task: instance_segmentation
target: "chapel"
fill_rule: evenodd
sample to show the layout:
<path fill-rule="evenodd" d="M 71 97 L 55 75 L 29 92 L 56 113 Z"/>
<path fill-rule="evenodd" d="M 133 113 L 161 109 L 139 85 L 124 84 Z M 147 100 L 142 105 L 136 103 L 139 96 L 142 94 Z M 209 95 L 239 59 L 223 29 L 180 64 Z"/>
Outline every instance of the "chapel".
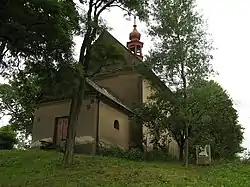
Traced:
<path fill-rule="evenodd" d="M 129 35 L 129 40 L 125 46 L 107 31 L 105 30 L 100 34 L 94 45 L 98 46 L 102 44 L 115 46 L 122 54 L 122 58 L 118 60 L 114 60 L 110 59 L 109 65 L 105 66 L 94 76 L 87 79 L 88 90 L 86 92 L 81 110 L 76 132 L 75 151 L 79 153 L 87 153 L 94 154 L 100 145 L 115 145 L 125 149 L 129 149 L 137 147 L 143 148 L 143 142 L 146 138 L 146 150 L 152 149 L 150 142 L 150 135 L 146 127 L 142 124 L 137 124 L 132 118 L 134 105 L 147 102 L 149 96 L 153 93 L 155 89 L 165 92 L 171 97 L 172 92 L 154 73 L 143 61 L 143 55 L 142 51 L 144 43 L 141 40 L 141 35 L 137 29 L 135 18 L 132 31 Z M 69 91 L 62 94 L 52 95 L 45 93 L 38 99 L 34 116 L 34 121 L 32 135 L 32 148 L 37 148 L 40 141 L 51 141 L 55 146 L 66 140 L 68 120 L 71 100 L 71 93 Z M 174 139 L 170 136 L 169 153 L 174 157 L 179 158 L 179 149 L 178 145 Z"/>

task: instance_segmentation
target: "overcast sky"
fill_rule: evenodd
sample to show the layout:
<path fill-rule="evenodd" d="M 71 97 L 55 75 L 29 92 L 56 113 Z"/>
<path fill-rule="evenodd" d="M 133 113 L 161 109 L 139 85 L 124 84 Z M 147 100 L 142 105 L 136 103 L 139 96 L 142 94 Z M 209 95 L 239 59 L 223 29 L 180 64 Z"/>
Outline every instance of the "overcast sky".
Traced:
<path fill-rule="evenodd" d="M 197 0 L 198 8 L 202 9 L 205 18 L 208 20 L 209 32 L 213 35 L 214 45 L 217 49 L 214 53 L 214 59 L 212 62 L 216 71 L 220 74 L 215 79 L 226 89 L 233 99 L 239 114 L 239 120 L 245 129 L 245 135 L 244 146 L 250 149 L 250 92 L 248 80 L 250 80 L 250 74 L 249 70 L 250 64 L 250 46 L 249 48 L 250 40 L 250 0 Z M 123 14 L 119 9 L 115 9 L 110 12 L 105 12 L 104 17 L 108 22 L 108 23 L 113 29 L 110 33 L 125 45 L 128 40 L 128 35 L 132 30 L 133 20 L 128 21 L 123 18 Z M 150 47 L 152 47 L 152 43 L 143 32 L 145 30 L 145 26 L 137 22 L 138 28 L 142 35 L 141 39 L 144 43 L 143 53 L 146 54 Z M 76 51 L 79 51 L 79 47 L 82 41 L 79 37 L 76 40 Z M 8 122 L 6 117 L 5 119 L 0 121 L 0 125 Z"/>

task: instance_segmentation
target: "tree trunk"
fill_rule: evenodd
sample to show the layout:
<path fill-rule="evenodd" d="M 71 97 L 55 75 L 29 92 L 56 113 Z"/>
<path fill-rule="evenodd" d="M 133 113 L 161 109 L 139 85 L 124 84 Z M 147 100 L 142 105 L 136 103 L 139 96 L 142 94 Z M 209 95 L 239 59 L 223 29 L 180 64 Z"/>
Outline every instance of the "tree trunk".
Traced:
<path fill-rule="evenodd" d="M 75 143 L 76 129 L 78 122 L 80 111 L 82 104 L 83 104 L 84 92 L 86 84 L 86 80 L 84 76 L 81 76 L 80 79 L 79 84 L 74 90 L 70 108 L 70 112 L 69 119 L 67 136 L 66 141 L 66 147 L 63 160 L 64 167 L 71 167 L 73 163 L 73 159 Z"/>
<path fill-rule="evenodd" d="M 83 73 L 80 72 L 80 83 L 74 91 L 71 103 L 68 130 L 66 142 L 66 148 L 63 161 L 65 167 L 71 166 L 73 163 L 73 159 L 75 140 L 76 128 L 78 121 L 79 116 L 81 107 L 83 102 L 84 95 L 86 84 L 86 77 L 88 72 L 90 60 L 90 54 L 92 46 L 92 42 L 93 42 L 96 36 L 97 32 L 99 17 L 101 13 L 112 5 L 116 0 L 105 1 L 101 1 L 97 3 L 92 0 L 90 0 L 88 4 L 87 18 L 86 23 L 86 33 L 84 37 L 80 51 L 79 64 Z M 83 0 L 82 4 L 85 4 Z M 93 13 L 93 18 L 91 17 Z M 95 24 L 93 27 L 93 23 Z"/>
<path fill-rule="evenodd" d="M 0 47 L 0 64 L 4 63 L 2 61 L 4 57 L 4 50 L 7 44 L 7 42 L 1 42 Z"/>
<path fill-rule="evenodd" d="M 188 164 L 188 162 L 189 148 L 188 150 L 189 146 L 188 137 L 189 136 L 188 131 L 188 127 L 189 127 L 187 119 L 187 102 L 186 104 L 187 95 L 186 90 L 187 86 L 187 82 L 185 72 L 185 68 L 184 61 L 182 61 L 181 66 L 181 76 L 183 83 L 183 96 L 184 100 L 183 107 L 184 114 L 185 136 L 185 162 L 184 164 L 187 168 Z"/>
<path fill-rule="evenodd" d="M 79 71 L 79 84 L 74 91 L 71 103 L 70 110 L 69 122 L 68 127 L 68 131 L 66 141 L 66 148 L 63 159 L 64 167 L 68 167 L 72 166 L 73 162 L 74 149 L 75 145 L 75 141 L 76 129 L 80 112 L 81 107 L 83 103 L 85 87 L 86 87 L 86 77 L 87 75 L 90 58 L 90 53 L 91 43 L 94 38 L 96 33 L 96 29 L 91 30 L 93 29 L 90 23 L 91 21 L 91 14 L 93 7 L 93 0 L 90 0 L 89 5 L 89 9 L 87 15 L 87 19 L 88 19 L 87 23 L 89 24 L 80 50 L 79 62 L 78 62 L 83 71 L 83 72 Z M 98 22 L 98 18 L 96 18 L 97 20 Z M 97 21 L 96 24 L 98 23 Z"/>
<path fill-rule="evenodd" d="M 187 167 L 188 166 L 189 154 L 189 148 L 188 133 L 188 127 L 187 126 L 189 125 L 186 125 L 185 130 L 185 166 Z"/>
<path fill-rule="evenodd" d="M 184 144 L 181 144 L 179 147 L 180 151 L 179 149 L 179 161 L 183 161 L 184 159 Z"/>

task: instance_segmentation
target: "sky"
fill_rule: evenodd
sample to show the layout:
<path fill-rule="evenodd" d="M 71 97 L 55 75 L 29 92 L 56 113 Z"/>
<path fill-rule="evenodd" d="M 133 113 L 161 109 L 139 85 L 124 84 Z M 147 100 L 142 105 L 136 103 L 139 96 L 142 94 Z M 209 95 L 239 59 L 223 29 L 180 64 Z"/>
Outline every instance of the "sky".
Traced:
<path fill-rule="evenodd" d="M 214 47 L 218 48 L 213 54 L 214 58 L 212 61 L 214 68 L 219 74 L 214 79 L 220 83 L 224 89 L 226 89 L 232 98 L 239 115 L 239 121 L 245 129 L 244 137 L 245 139 L 243 143 L 244 147 L 250 149 L 250 87 L 248 83 L 250 79 L 250 55 L 249 57 L 250 49 L 249 45 L 250 43 L 250 0 L 197 0 L 197 6 L 202 12 L 208 24 L 208 30 L 212 35 L 214 42 Z M 128 40 L 128 34 L 132 31 L 133 19 L 130 22 L 123 17 L 123 12 L 118 9 L 112 9 L 112 11 L 103 13 L 103 17 L 113 29 L 110 31 L 112 35 L 125 45 Z M 142 35 L 141 39 L 144 43 L 143 53 L 146 54 L 148 50 L 152 47 L 152 42 L 145 33 L 146 28 L 145 25 L 137 21 L 138 29 Z M 82 40 L 80 37 L 75 38 L 76 44 L 76 51 L 79 51 Z M 8 118 L 0 119 L 0 125 L 8 123 Z"/>

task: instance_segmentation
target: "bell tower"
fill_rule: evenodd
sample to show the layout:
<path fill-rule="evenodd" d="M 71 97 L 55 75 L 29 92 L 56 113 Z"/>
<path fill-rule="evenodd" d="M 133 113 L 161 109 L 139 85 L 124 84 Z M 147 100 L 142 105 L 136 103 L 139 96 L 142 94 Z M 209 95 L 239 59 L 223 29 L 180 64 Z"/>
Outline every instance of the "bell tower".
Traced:
<path fill-rule="evenodd" d="M 143 58 L 142 54 L 143 42 L 140 41 L 141 34 L 138 32 L 136 28 L 137 28 L 136 21 L 136 16 L 134 16 L 134 20 L 133 31 L 129 34 L 129 38 L 130 40 L 131 41 L 127 42 L 127 46 L 130 51 L 137 56 L 142 60 Z"/>

